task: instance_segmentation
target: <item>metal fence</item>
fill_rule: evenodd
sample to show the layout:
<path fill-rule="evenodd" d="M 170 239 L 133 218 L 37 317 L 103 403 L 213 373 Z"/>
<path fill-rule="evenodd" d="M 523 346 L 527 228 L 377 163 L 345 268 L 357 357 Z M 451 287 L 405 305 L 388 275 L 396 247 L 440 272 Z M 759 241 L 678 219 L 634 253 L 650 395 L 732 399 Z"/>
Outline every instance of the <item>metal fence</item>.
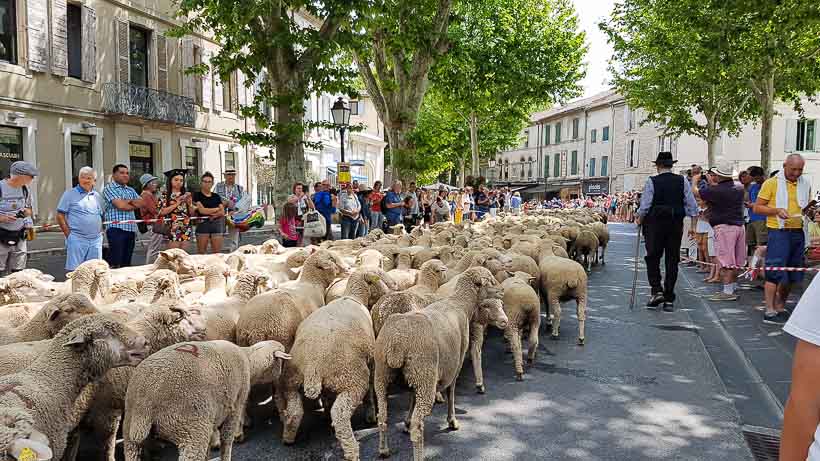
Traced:
<path fill-rule="evenodd" d="M 103 84 L 103 110 L 108 113 L 125 115 L 155 121 L 193 127 L 196 117 L 196 112 L 194 101 L 190 98 L 166 92 L 127 83 L 111 83 Z"/>

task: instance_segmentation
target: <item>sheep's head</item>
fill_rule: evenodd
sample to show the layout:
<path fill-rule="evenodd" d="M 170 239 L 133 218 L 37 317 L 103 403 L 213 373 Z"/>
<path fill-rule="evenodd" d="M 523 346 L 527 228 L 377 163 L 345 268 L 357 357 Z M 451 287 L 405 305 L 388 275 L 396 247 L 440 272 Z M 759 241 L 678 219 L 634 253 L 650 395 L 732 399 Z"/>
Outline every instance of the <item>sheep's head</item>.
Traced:
<path fill-rule="evenodd" d="M 464 283 L 468 283 L 477 289 L 480 289 L 488 287 L 498 286 L 498 283 L 491 272 L 487 269 L 483 267 L 471 267 L 462 273 L 459 279 L 459 284 Z"/>
<path fill-rule="evenodd" d="M 4 457 L 0 459 L 23 459 L 22 455 L 24 451 L 30 451 L 35 457 L 31 459 L 50 459 L 53 455 L 48 438 L 34 428 L 34 420 L 30 413 L 17 407 L 0 408 L 0 454 L 9 454 L 12 458 Z"/>
<path fill-rule="evenodd" d="M 522 271 L 517 271 L 513 273 L 513 277 L 523 281 L 527 284 L 537 289 L 536 282 L 536 278 L 530 274 Z"/>
<path fill-rule="evenodd" d="M 359 252 L 356 258 L 356 262 L 355 263 L 357 267 L 372 267 L 383 268 L 384 267 L 383 256 L 381 253 L 376 250 L 371 249 L 367 249 Z"/>
<path fill-rule="evenodd" d="M 197 266 L 186 251 L 176 248 L 165 250 L 160 252 L 155 263 L 155 270 L 164 269 L 168 269 L 180 274 L 189 273 L 194 274 L 197 270 Z"/>
<path fill-rule="evenodd" d="M 503 302 L 498 299 L 484 299 L 479 304 L 478 312 L 476 313 L 478 322 L 485 325 L 492 325 L 500 329 L 505 329 L 508 323 L 508 318 L 503 309 Z"/>
<path fill-rule="evenodd" d="M 104 315 L 96 314 L 77 319 L 70 323 L 56 335 L 52 343 L 51 350 L 58 348 L 69 349 L 71 353 L 80 357 L 81 367 L 92 380 L 100 377 L 110 368 L 124 366 L 136 366 L 145 358 L 149 350 L 149 346 L 145 338 L 123 323 L 112 319 Z"/>
<path fill-rule="evenodd" d="M 386 272 L 381 269 L 367 269 L 365 273 L 366 273 L 366 279 L 369 285 L 377 285 L 383 282 L 389 289 L 393 291 L 398 291 L 399 287 L 395 280 L 391 277 Z"/>
<path fill-rule="evenodd" d="M 183 295 L 181 289 L 179 281 L 179 277 L 177 273 L 173 271 L 165 269 L 155 271 L 145 279 L 142 289 L 142 295 L 151 297 L 151 302 L 161 299 L 173 299 L 171 300 L 181 299 Z"/>
<path fill-rule="evenodd" d="M 150 340 L 151 353 L 160 349 L 181 342 L 206 340 L 206 321 L 202 316 L 193 314 L 186 308 L 173 305 L 166 308 L 152 309 L 144 312 L 144 318 L 153 325 L 152 332 L 157 335 Z"/>
<path fill-rule="evenodd" d="M 44 316 L 46 328 L 51 336 L 55 335 L 69 323 L 81 317 L 99 313 L 91 300 L 86 295 L 79 293 L 70 293 L 56 296 L 47 302 L 41 309 L 42 315 Z"/>
<path fill-rule="evenodd" d="M 240 254 L 230 254 L 226 259 L 226 263 L 232 271 L 237 272 L 241 272 L 245 267 L 247 265 L 245 256 Z"/>
<path fill-rule="evenodd" d="M 267 240 L 261 245 L 259 253 L 262 254 L 278 254 L 282 253 L 284 249 L 278 240 L 274 239 Z"/>
<path fill-rule="evenodd" d="M 257 254 L 261 251 L 258 249 L 260 248 L 255 245 L 244 245 L 237 248 L 234 253 L 241 254 Z"/>
<path fill-rule="evenodd" d="M 312 250 L 302 249 L 298 249 L 289 255 L 286 259 L 286 266 L 291 269 L 296 268 L 303 266 L 305 262 L 310 255 Z"/>
<path fill-rule="evenodd" d="M 350 268 L 341 258 L 339 255 L 327 250 L 319 250 L 308 258 L 305 265 L 311 265 L 322 271 L 326 272 L 331 280 L 341 275 L 349 273 Z"/>
<path fill-rule="evenodd" d="M 263 291 L 264 288 L 267 288 L 267 285 L 270 280 L 269 276 L 263 273 L 254 271 L 243 271 L 236 276 L 236 281 L 230 296 L 240 296 L 238 297 L 249 299 Z"/>
<path fill-rule="evenodd" d="M 426 274 L 433 274 L 438 283 L 441 284 L 445 283 L 447 280 L 447 272 L 448 268 L 443 262 L 437 259 L 432 259 L 422 264 L 420 272 Z"/>
<path fill-rule="evenodd" d="M 251 367 L 251 384 L 268 384 L 279 380 L 283 370 L 284 361 L 291 360 L 291 356 L 285 352 L 285 347 L 280 343 L 272 340 L 259 342 L 247 348 L 243 348 L 248 356 Z"/>

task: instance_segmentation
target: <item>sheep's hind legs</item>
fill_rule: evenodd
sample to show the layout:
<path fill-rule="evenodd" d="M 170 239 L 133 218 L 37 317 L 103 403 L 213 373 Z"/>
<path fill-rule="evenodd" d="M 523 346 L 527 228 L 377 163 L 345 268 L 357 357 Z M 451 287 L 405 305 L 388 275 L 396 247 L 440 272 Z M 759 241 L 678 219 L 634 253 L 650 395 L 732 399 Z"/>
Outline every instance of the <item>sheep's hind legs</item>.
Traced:
<path fill-rule="evenodd" d="M 448 413 L 447 418 L 449 429 L 454 430 L 458 430 L 460 426 L 456 417 L 455 412 L 455 384 L 451 384 L 451 385 L 448 389 Z"/>
<path fill-rule="evenodd" d="M 421 386 L 416 389 L 416 403 L 411 420 L 410 437 L 413 443 L 414 453 L 414 461 L 424 461 L 424 418 L 430 414 L 432 410 L 435 391 L 435 383 L 428 386 Z"/>
<path fill-rule="evenodd" d="M 351 418 L 355 409 L 361 402 L 363 395 L 354 395 L 349 392 L 341 392 L 337 397 L 330 411 L 331 415 L 332 423 L 337 438 L 342 447 L 346 461 L 359 461 L 359 445 L 355 438 L 351 424 Z"/>
<path fill-rule="evenodd" d="M 523 365 L 521 341 L 521 332 L 516 328 L 508 327 L 505 331 L 505 335 L 511 345 L 513 353 L 514 365 L 517 381 L 523 381 Z"/>

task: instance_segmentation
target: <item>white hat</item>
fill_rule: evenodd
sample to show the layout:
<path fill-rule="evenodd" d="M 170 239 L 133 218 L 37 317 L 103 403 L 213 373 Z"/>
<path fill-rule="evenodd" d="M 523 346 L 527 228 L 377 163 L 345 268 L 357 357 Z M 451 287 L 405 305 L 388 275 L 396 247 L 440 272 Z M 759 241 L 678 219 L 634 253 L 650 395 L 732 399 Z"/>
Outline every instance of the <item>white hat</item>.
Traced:
<path fill-rule="evenodd" d="M 716 165 L 709 169 L 708 171 L 718 176 L 732 178 L 738 175 L 738 171 L 734 168 L 734 164 L 731 160 L 722 159 L 716 161 Z"/>

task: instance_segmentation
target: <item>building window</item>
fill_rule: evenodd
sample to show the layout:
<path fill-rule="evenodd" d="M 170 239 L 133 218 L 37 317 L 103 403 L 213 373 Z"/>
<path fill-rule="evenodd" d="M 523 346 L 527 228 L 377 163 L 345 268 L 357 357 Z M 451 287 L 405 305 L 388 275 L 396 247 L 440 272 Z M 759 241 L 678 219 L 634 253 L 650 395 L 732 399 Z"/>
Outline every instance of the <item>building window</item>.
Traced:
<path fill-rule="evenodd" d="M 629 141 L 629 145 L 627 157 L 627 167 L 637 167 L 637 156 L 638 154 L 636 148 L 636 142 L 634 139 Z"/>
<path fill-rule="evenodd" d="M 149 75 L 148 70 L 150 34 L 148 30 L 132 25 L 129 27 L 130 59 L 130 83 L 137 86 L 144 87 L 148 87 Z"/>
<path fill-rule="evenodd" d="M 184 150 L 184 165 L 189 175 L 187 178 L 187 186 L 189 190 L 197 190 L 200 183 L 200 176 L 201 172 L 200 168 L 201 162 L 201 148 L 186 146 Z"/>
<path fill-rule="evenodd" d="M 816 120 L 799 120 L 797 124 L 797 128 L 796 151 L 815 151 L 816 127 Z"/>
<path fill-rule="evenodd" d="M 556 178 L 561 176 L 561 165 L 560 154 L 555 154 L 553 158 L 553 177 L 557 177 Z"/>
<path fill-rule="evenodd" d="M 528 178 L 531 179 L 533 175 L 533 168 L 534 162 L 531 156 L 528 160 Z"/>
<path fill-rule="evenodd" d="M 139 142 L 133 141 L 129 143 L 129 166 L 130 178 L 129 185 L 138 190 L 140 176 L 146 173 L 154 175 L 154 144 L 145 142 Z"/>
<path fill-rule="evenodd" d="M 574 118 L 572 122 L 572 137 L 573 141 L 578 139 L 579 127 L 579 118 Z"/>
<path fill-rule="evenodd" d="M 596 157 L 595 159 L 594 157 L 590 159 L 589 168 L 589 177 L 594 177 L 596 172 Z"/>
<path fill-rule="evenodd" d="M 197 75 L 193 78 L 195 82 L 194 101 L 196 105 L 203 106 L 203 75 Z M 201 65 L 203 63 L 202 58 L 203 49 L 197 45 L 193 45 L 193 62 L 195 66 Z"/>
<path fill-rule="evenodd" d="M 555 144 L 559 144 L 561 141 L 561 129 L 562 127 L 560 122 L 559 122 L 555 124 Z"/>
<path fill-rule="evenodd" d="M 627 105 L 626 110 L 626 111 L 628 131 L 630 131 L 634 130 L 635 126 L 635 111 Z"/>
<path fill-rule="evenodd" d="M 525 149 L 529 147 L 529 130 L 525 130 L 524 133 L 524 137 L 522 147 L 523 148 Z"/>
<path fill-rule="evenodd" d="M 236 107 L 238 99 L 236 97 L 236 77 L 235 73 L 231 73 L 228 79 L 224 81 L 222 86 L 223 92 L 223 107 L 226 112 L 237 113 L 237 107 Z"/>
<path fill-rule="evenodd" d="M 605 126 L 602 130 L 602 142 L 606 142 L 609 141 L 609 126 Z"/>
<path fill-rule="evenodd" d="M 578 161 L 577 163 L 578 152 L 577 150 L 573 150 L 572 152 L 571 150 L 571 175 L 574 175 L 573 176 L 578 174 Z"/>
<path fill-rule="evenodd" d="M 504 167 L 504 177 L 507 181 L 509 178 L 509 160 L 505 160 Z"/>
<path fill-rule="evenodd" d="M 13 64 L 17 64 L 17 47 L 16 0 L 0 0 L 0 61 L 8 62 Z"/>
<path fill-rule="evenodd" d="M 545 124 L 544 126 L 543 124 L 544 136 L 544 145 L 549 145 L 550 143 L 551 133 L 551 125 Z"/>
<path fill-rule="evenodd" d="M 80 79 L 82 78 L 82 9 L 80 5 L 69 3 L 67 5 L 67 48 L 68 70 L 68 76 Z"/>
<path fill-rule="evenodd" d="M 237 155 L 236 151 L 229 150 L 224 153 L 224 169 L 227 170 L 233 169 L 236 170 L 236 161 Z"/>
<path fill-rule="evenodd" d="M 547 178 L 550 176 L 549 163 L 549 155 L 545 155 L 544 158 L 544 177 Z"/>
<path fill-rule="evenodd" d="M 23 134 L 21 128 L 4 126 L 0 126 L 0 177 L 5 178 L 9 176 L 11 164 L 17 161 L 23 160 L 22 140 Z"/>
<path fill-rule="evenodd" d="M 351 115 L 364 116 L 365 112 L 364 102 L 360 100 L 349 100 L 349 106 L 351 110 Z"/>
<path fill-rule="evenodd" d="M 520 164 L 519 176 L 522 181 L 524 178 L 524 167 L 525 161 L 524 157 L 521 157 L 520 159 L 519 166 Z"/>
<path fill-rule="evenodd" d="M 93 165 L 92 146 L 92 138 L 90 135 L 76 134 L 71 134 L 71 148 L 72 186 L 76 186 L 78 183 L 78 176 L 79 170 L 83 167 Z"/>
<path fill-rule="evenodd" d="M 601 176 L 608 176 L 608 156 L 602 156 L 601 167 L 601 173 L 600 171 Z"/>
<path fill-rule="evenodd" d="M 592 129 L 590 134 L 591 142 L 592 143 L 596 143 L 597 141 L 597 129 Z"/>

